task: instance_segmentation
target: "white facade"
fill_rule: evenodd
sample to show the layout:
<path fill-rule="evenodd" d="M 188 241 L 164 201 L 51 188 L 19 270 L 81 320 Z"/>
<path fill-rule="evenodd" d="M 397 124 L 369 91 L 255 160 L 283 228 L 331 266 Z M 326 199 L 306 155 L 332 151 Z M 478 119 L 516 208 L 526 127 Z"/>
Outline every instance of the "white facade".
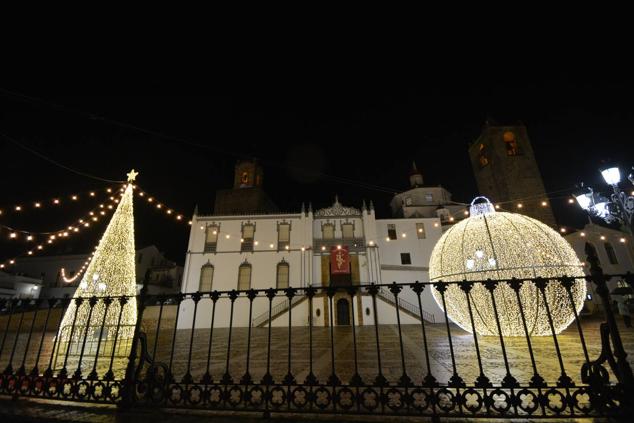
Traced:
<path fill-rule="evenodd" d="M 14 269 L 16 274 L 43 280 L 41 296 L 45 298 L 59 298 L 72 296 L 81 280 L 81 276 L 73 278 L 89 258 L 89 254 L 75 254 L 69 255 L 34 257 L 17 258 Z M 147 271 L 167 262 L 164 256 L 154 244 L 137 250 L 135 256 L 137 288 L 141 288 Z M 173 265 L 177 268 L 174 274 L 180 276 L 181 272 L 180 267 Z M 159 292 L 156 288 L 150 285 L 150 293 Z M 177 279 L 176 286 L 181 281 Z"/>
<path fill-rule="evenodd" d="M 0 271 L 0 298 L 32 298 L 34 299 L 39 298 L 42 288 L 42 280 L 40 279 L 17 275 L 10 274 Z"/>
<path fill-rule="evenodd" d="M 193 216 L 181 292 L 231 291 L 239 289 L 240 269 L 246 267 L 250 268 L 250 281 L 240 289 L 285 288 L 285 283 L 278 284 L 278 266 L 288 266 L 288 285 L 294 287 L 329 286 L 331 277 L 329 267 L 331 247 L 345 246 L 349 248 L 351 260 L 350 282 L 354 285 L 380 283 L 426 281 L 430 254 L 442 231 L 439 219 L 432 218 L 376 220 L 373 209 L 344 207 L 336 200 L 332 206 L 313 213 L 311 209 L 295 214 L 283 214 L 208 216 L 197 214 Z M 234 301 L 231 319 L 231 302 L 225 294 L 216 304 L 214 327 L 227 327 L 232 319 L 233 326 L 247 326 L 251 317 L 251 324 L 268 323 L 268 301 L 265 297 L 255 298 L 249 317 L 249 300 L 242 295 Z M 333 299 L 332 311 L 327 297 L 319 296 L 313 300 L 313 324 L 326 325 L 333 311 L 333 319 L 338 320 L 337 307 L 347 308 L 357 324 L 374 324 L 373 307 L 370 295 L 359 295 L 354 305 L 354 314 L 345 293 L 338 293 Z M 191 327 L 196 307 L 196 327 L 209 327 L 212 319 L 212 301 L 207 294 L 196 306 L 192 300 L 185 300 L 180 304 L 178 327 L 183 328 Z M 281 312 L 273 312 L 272 325 L 288 325 L 288 299 L 279 295 L 272 302 L 273 309 Z M 377 318 L 380 323 L 396 323 L 396 310 L 393 305 L 377 296 Z M 294 325 L 308 325 L 309 302 L 305 299 L 293 304 L 291 316 Z M 422 294 L 423 309 L 431 320 L 442 321 L 442 313 L 428 290 Z M 287 243 L 280 241 L 281 225 L 290 225 L 290 236 Z M 396 225 L 398 239 L 387 241 L 389 225 Z M 415 323 L 420 322 L 411 315 L 401 312 L 401 323 Z M 402 298 L 417 307 L 416 295 Z M 409 254 L 410 264 L 403 264 L 400 254 Z M 424 237 L 417 236 L 417 229 L 422 228 Z"/>
<path fill-rule="evenodd" d="M 632 239 L 630 235 L 619 231 L 594 224 L 587 224 L 582 230 L 566 235 L 565 239 L 570 243 L 577 254 L 581 262 L 584 263 L 584 271 L 589 275 L 589 266 L 587 262 L 587 254 L 584 247 L 588 243 L 594 248 L 597 253 L 600 265 L 604 273 L 618 275 L 624 274 L 628 272 L 634 273 L 634 256 L 632 252 Z M 601 307 L 601 303 L 600 299 L 596 293 L 594 283 L 588 282 L 587 287 L 587 295 L 586 306 L 591 312 Z M 622 278 L 612 278 L 608 283 L 608 287 L 610 291 L 616 288 L 622 280 Z"/>

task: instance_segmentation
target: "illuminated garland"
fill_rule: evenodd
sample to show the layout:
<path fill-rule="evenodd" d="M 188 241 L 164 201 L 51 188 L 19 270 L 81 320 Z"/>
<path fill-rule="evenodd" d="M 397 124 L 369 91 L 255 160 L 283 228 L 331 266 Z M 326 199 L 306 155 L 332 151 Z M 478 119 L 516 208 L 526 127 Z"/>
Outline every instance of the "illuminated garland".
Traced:
<path fill-rule="evenodd" d="M 96 199 L 98 190 L 94 190 L 90 191 L 86 191 L 79 194 L 74 194 L 63 196 L 56 196 L 51 198 L 47 201 L 35 201 L 16 204 L 0 208 L 0 217 L 10 212 L 19 213 L 29 210 L 41 210 L 45 209 L 47 204 L 52 205 L 56 207 L 62 204 L 62 199 L 68 199 L 71 203 L 79 201 L 83 198 Z M 109 193 L 113 192 L 113 187 L 109 187 L 104 190 Z"/>
<path fill-rule="evenodd" d="M 100 221 L 100 216 L 104 216 L 115 208 L 115 205 L 119 202 L 119 198 L 111 196 L 109 202 L 100 204 L 97 209 L 91 210 L 74 224 L 58 230 L 42 232 L 32 231 L 20 230 L 4 225 L 0 225 L 10 231 L 8 238 L 10 240 L 16 240 L 20 239 L 19 233 L 23 234 L 23 238 L 28 242 L 37 243 L 38 238 L 45 238 L 45 241 L 40 239 L 40 243 L 27 250 L 22 256 L 31 256 L 45 249 L 46 244 L 52 244 L 58 240 L 62 239 L 66 239 L 86 228 L 92 227 L 90 223 L 95 223 Z M 0 262 L 0 270 L 15 264 L 15 260 L 21 256 L 17 256 Z M 108 188 L 108 192 L 112 192 L 112 189 Z"/>
<path fill-rule="evenodd" d="M 67 309 L 60 327 L 59 337 L 62 342 L 80 345 L 84 340 L 84 333 L 90 339 L 101 338 L 107 341 L 130 339 L 133 335 L 137 317 L 136 298 L 135 255 L 133 203 L 133 185 L 129 183 L 126 187 L 122 198 L 100 241 L 76 291 L 72 298 L 86 298 L 78 307 L 73 300 Z M 116 301 L 107 308 L 102 300 L 91 309 L 87 299 L 94 296 L 103 297 L 131 296 L 120 314 L 120 303 Z M 129 182 L 133 181 L 136 174 L 133 169 L 129 174 Z M 105 326 L 101 332 L 101 326 L 105 315 Z"/>
<path fill-rule="evenodd" d="M 497 212 L 489 202 L 490 209 L 484 212 L 472 211 L 470 217 L 455 225 L 442 235 L 431 255 L 429 272 L 431 280 L 444 282 L 495 279 L 555 278 L 564 276 L 583 277 L 582 265 L 568 242 L 548 226 L 534 219 L 518 214 Z M 542 294 L 533 282 L 525 282 L 519 291 L 529 335 L 550 335 L 551 331 Z M 501 283 L 494 292 L 502 334 L 506 336 L 525 336 L 515 291 L 507 284 Z M 490 292 L 480 283 L 475 283 L 469 295 L 476 331 L 483 335 L 498 335 L 498 330 Z M 545 289 L 554 327 L 557 333 L 566 328 L 575 318 L 566 290 L 557 282 L 550 282 Z M 448 317 L 465 330 L 472 332 L 469 309 L 465 293 L 459 286 L 453 284 L 447 286 L 444 296 Z M 586 288 L 584 279 L 577 279 L 571 289 L 577 312 L 581 310 L 585 298 Z M 432 292 L 438 304 L 443 308 L 441 295 L 435 287 Z"/>

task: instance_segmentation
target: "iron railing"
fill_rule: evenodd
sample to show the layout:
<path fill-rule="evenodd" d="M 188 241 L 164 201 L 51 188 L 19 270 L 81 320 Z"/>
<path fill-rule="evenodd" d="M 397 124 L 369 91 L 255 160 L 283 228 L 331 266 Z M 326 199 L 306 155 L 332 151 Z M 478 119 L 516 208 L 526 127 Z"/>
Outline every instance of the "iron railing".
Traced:
<path fill-rule="evenodd" d="M 526 418 L 622 416 L 632 412 L 633 379 L 623 342 L 634 345 L 631 333 L 622 338 L 611 306 L 606 277 L 594 262 L 588 281 L 594 283 L 605 309 L 604 323 L 596 318 L 580 318 L 571 295 L 574 278 L 480 281 L 316 287 L 236 291 L 218 291 L 156 296 L 137 295 L 138 317 L 132 339 L 103 338 L 105 321 L 95 336 L 59 338 L 62 317 L 70 302 L 82 299 L 0 300 L 0 395 L 109 403 L 139 407 L 175 407 L 264 413 L 315 413 L 447 417 Z M 551 287 L 565 290 L 574 319 L 569 327 L 559 334 L 553 328 L 550 307 L 544 309 L 553 330 L 545 336 L 530 336 L 525 323 L 522 337 L 482 336 L 464 330 L 448 321 L 445 307 L 445 322 L 433 323 L 424 318 L 421 297 L 433 288 L 444 304 L 447 287 L 457 286 L 469 301 L 470 291 L 479 285 L 486 287 L 495 305 L 494 294 L 501 289 L 511 289 L 520 303 L 520 290 L 527 285 L 545 299 Z M 284 327 L 254 327 L 253 311 L 264 307 L 269 322 L 275 314 L 273 303 L 279 296 L 288 301 Z M 416 324 L 402 324 L 403 312 L 399 298 L 408 289 L 418 300 Z M 91 298 L 90 307 L 107 304 L 121 311 L 133 302 L 124 297 Z M 71 333 L 90 333 L 91 322 L 76 322 L 74 318 Z M 383 289 L 394 297 L 394 306 L 376 305 Z M 341 313 L 346 313 L 345 304 L 349 306 L 349 326 L 336 326 Z M 119 341 L 129 349 L 125 359 L 115 357 Z M 292 318 L 299 313 L 307 318 L 307 324 Z M 500 329 L 500 318 L 496 308 L 494 320 Z M 632 275 L 618 275 L 632 284 Z M 95 343 L 94 350 L 86 348 L 87 341 Z M 60 344 L 68 352 L 59 357 Z M 244 313 L 247 326 L 238 324 Z M 523 310 L 519 317 L 526 323 Z"/>

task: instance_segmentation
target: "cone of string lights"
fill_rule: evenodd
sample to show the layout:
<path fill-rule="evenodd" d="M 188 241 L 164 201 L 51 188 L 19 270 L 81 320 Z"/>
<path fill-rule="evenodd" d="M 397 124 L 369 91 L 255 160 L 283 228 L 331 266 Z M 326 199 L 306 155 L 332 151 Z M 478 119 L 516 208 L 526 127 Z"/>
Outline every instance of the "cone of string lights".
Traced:
<path fill-rule="evenodd" d="M 118 356 L 127 356 L 137 317 L 136 299 L 135 254 L 133 206 L 133 184 L 137 173 L 133 169 L 128 175 L 128 181 L 117 208 L 110 221 L 81 280 L 65 313 L 59 332 L 60 346 L 58 350 L 58 358 L 69 352 L 68 356 L 79 356 L 85 342 L 93 348 L 84 347 L 84 357 L 94 357 L 96 344 L 100 341 L 100 355 L 109 355 L 114 347 Z M 90 300 L 93 296 L 99 298 L 91 312 Z M 121 296 L 129 297 L 121 312 Z M 107 308 L 103 297 L 112 297 L 112 302 Z M 82 298 L 81 304 L 77 308 L 76 298 Z"/>
<path fill-rule="evenodd" d="M 543 295 L 534 282 L 525 279 L 541 277 L 550 280 L 544 289 L 554 329 L 557 334 L 567 327 L 575 318 L 569 295 L 564 287 L 554 279 L 564 277 L 584 277 L 582 266 L 569 243 L 555 231 L 539 221 L 520 214 L 497 211 L 486 197 L 477 197 L 471 204 L 470 217 L 459 222 L 444 233 L 432 251 L 429 274 L 432 282 L 504 280 L 515 278 L 524 281 L 518 292 L 529 335 L 539 336 L 552 335 Z M 473 326 L 470 318 L 468 301 L 464 290 L 458 284 L 447 284 L 444 296 L 448 318 L 465 330 L 483 335 L 499 335 L 491 294 L 484 284 L 475 282 L 468 295 L 473 316 Z M 525 332 L 516 293 L 508 283 L 500 282 L 493 291 L 502 335 L 507 336 L 525 336 Z M 585 279 L 574 279 L 571 291 L 575 309 L 578 313 L 583 306 L 586 293 Z M 434 287 L 431 292 L 439 306 L 444 309 L 441 293 Z"/>

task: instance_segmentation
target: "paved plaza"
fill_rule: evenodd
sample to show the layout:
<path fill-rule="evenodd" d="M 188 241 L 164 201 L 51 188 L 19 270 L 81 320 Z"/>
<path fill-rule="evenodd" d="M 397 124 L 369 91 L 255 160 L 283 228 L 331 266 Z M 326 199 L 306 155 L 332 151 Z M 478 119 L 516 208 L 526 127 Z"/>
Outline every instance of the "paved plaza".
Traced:
<path fill-rule="evenodd" d="M 210 329 L 197 329 L 193 332 L 187 329 L 178 330 L 174 338 L 173 321 L 163 320 L 157 340 L 155 322 L 144 322 L 148 338 L 148 352 L 158 361 L 170 366 L 176 382 L 187 372 L 191 346 L 191 359 L 189 371 L 196 382 L 206 373 Z M 454 372 L 446 325 L 426 323 L 430 373 L 441 383 L 446 383 Z M 457 374 L 468 384 L 473 383 L 480 374 L 473 335 L 451 324 L 450 329 Z M 398 325 L 383 325 L 378 327 L 381 373 L 391 382 L 396 382 L 403 374 Z M 420 325 L 403 325 L 401 329 L 406 373 L 416 384 L 427 375 L 427 364 Z M 375 326 L 356 327 L 357 365 L 359 373 L 365 382 L 371 382 L 379 372 Z M 354 348 L 352 327 L 333 327 L 332 336 L 334 347 L 334 371 L 343 383 L 348 382 L 355 372 Z M 585 358 L 577 327 L 573 325 L 557 336 L 565 371 L 576 383 L 580 383 L 580 370 Z M 330 327 L 313 327 L 313 372 L 322 383 L 333 373 L 333 359 Z M 553 384 L 562 373 L 552 336 L 531 338 L 537 369 L 549 384 Z M 527 383 L 534 374 L 525 337 L 506 337 L 504 341 L 511 374 L 521 383 Z M 300 326 L 291 328 L 291 373 L 300 384 L 310 371 L 309 328 Z M 478 336 L 483 372 L 495 383 L 499 383 L 506 374 L 506 370 L 499 337 L 491 336 L 486 337 Z M 281 381 L 288 372 L 289 329 L 273 327 L 271 331 L 270 371 L 276 381 Z M 258 382 L 267 371 L 268 328 L 252 328 L 249 358 L 249 374 Z M 248 328 L 234 328 L 231 332 L 231 344 L 228 372 L 237 383 L 245 373 L 247 366 Z M 8 333 L 0 363 L 3 370 L 9 362 L 12 344 L 16 344 L 12 365 L 16 370 L 25 358 L 25 367 L 28 372 L 35 363 L 39 340 L 34 338 L 25 357 L 24 350 L 27 340 L 24 332 L 15 343 L 15 333 Z M 209 370 L 214 380 L 218 380 L 226 373 L 229 329 L 217 328 L 213 330 L 212 349 Z M 582 327 L 590 360 L 595 359 L 600 354 L 599 319 L 583 319 Z M 43 371 L 48 363 L 54 340 L 54 332 L 45 335 L 39 366 Z M 620 330 L 630 361 L 634 355 L 634 329 L 626 328 L 619 322 Z M 81 370 L 85 376 L 93 369 L 94 357 L 87 347 Z M 113 371 L 122 378 L 126 363 L 126 358 L 114 358 Z M 111 356 L 100 357 L 96 370 L 102 375 L 108 369 Z M 78 357 L 68 357 L 67 366 L 70 374 L 77 369 Z M 63 365 L 63 356 L 53 361 L 58 369 Z"/>

